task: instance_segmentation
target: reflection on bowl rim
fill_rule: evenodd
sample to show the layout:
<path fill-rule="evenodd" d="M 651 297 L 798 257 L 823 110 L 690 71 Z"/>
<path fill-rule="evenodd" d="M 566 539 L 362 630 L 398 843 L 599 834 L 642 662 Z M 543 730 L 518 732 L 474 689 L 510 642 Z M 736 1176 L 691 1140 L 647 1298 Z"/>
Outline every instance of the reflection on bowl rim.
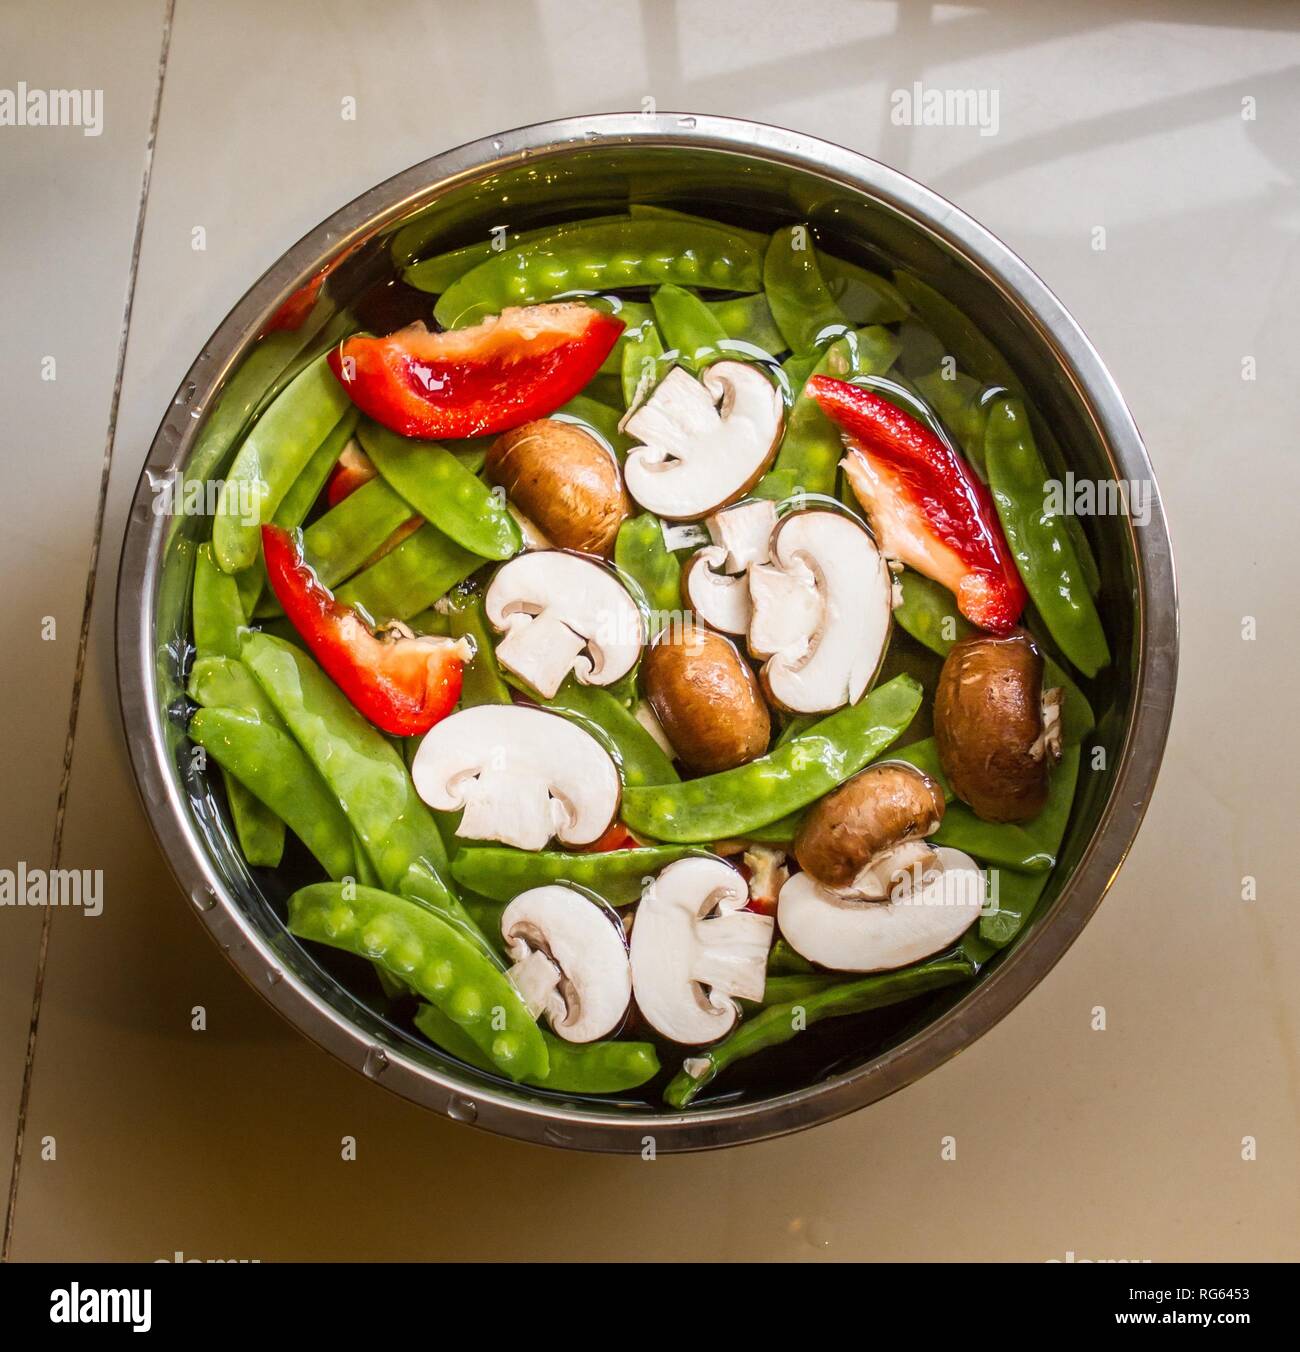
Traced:
<path fill-rule="evenodd" d="M 432 157 L 353 200 L 289 249 L 232 309 L 186 375 L 150 449 L 130 513 L 117 585 L 117 656 L 119 692 L 132 763 L 148 816 L 170 866 L 210 931 L 251 984 L 293 1024 L 342 1060 L 402 1095 L 445 1114 L 520 1139 L 592 1150 L 642 1152 L 651 1137 L 656 1150 L 693 1150 L 761 1140 L 834 1119 L 892 1093 L 947 1060 L 1007 1014 L 1062 956 L 1101 901 L 1133 841 L 1153 788 L 1171 717 L 1177 664 L 1177 604 L 1170 542 L 1150 463 L 1129 411 L 1098 355 L 1064 307 L 1025 264 L 990 233 L 927 188 L 876 161 L 810 136 L 737 119 L 618 113 L 546 122 L 485 138 Z M 1017 308 L 1071 379 L 1119 478 L 1152 482 L 1152 517 L 1139 533 L 1128 523 L 1135 567 L 1133 692 L 1113 782 L 1092 837 L 1050 907 L 1007 953 L 927 1026 L 862 1065 L 778 1097 L 679 1113 L 581 1107 L 514 1092 L 378 1045 L 348 1018 L 285 966 L 213 868 L 167 754 L 156 682 L 155 622 L 167 518 L 152 514 L 150 478 L 183 464 L 201 424 L 190 409 L 204 406 L 286 298 L 333 257 L 457 186 L 550 155 L 613 147 L 691 149 L 780 164 L 885 204 L 956 253 Z"/>

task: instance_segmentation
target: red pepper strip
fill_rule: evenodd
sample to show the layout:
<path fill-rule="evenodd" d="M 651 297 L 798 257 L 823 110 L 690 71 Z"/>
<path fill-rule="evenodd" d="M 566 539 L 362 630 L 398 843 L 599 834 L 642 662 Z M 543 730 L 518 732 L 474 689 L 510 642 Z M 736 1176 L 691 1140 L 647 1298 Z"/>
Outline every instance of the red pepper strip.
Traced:
<path fill-rule="evenodd" d="M 586 846 L 580 848 L 580 852 L 597 853 L 628 849 L 640 848 L 641 843 L 620 820 L 615 820 L 597 840 Z"/>
<path fill-rule="evenodd" d="M 298 536 L 274 525 L 262 526 L 263 551 L 269 582 L 285 613 L 322 667 L 361 714 L 383 731 L 400 737 L 424 733 L 452 710 L 461 692 L 463 663 L 472 656 L 472 647 L 463 639 L 454 641 L 440 637 L 416 637 L 404 626 L 393 626 L 376 636 L 354 608 L 338 603 L 303 560 Z"/>
<path fill-rule="evenodd" d="M 355 443 L 350 441 L 345 447 L 329 477 L 326 489 L 326 499 L 329 507 L 337 506 L 341 501 L 377 475 L 377 471 L 370 459 Z"/>
<path fill-rule="evenodd" d="M 624 327 L 623 321 L 582 304 L 564 303 L 509 308 L 471 328 L 434 333 L 418 323 L 381 338 L 357 336 L 348 339 L 328 357 L 332 369 L 356 406 L 395 433 L 418 439 L 459 438 L 501 432 L 547 415 L 578 393 L 594 377 Z"/>
<path fill-rule="evenodd" d="M 855 494 L 866 511 L 883 551 L 952 590 L 961 613 L 973 623 L 998 635 L 1014 629 L 1028 598 L 987 489 L 961 457 L 919 421 L 865 387 L 818 374 L 807 385 L 823 412 L 842 429 L 850 453 L 842 463 Z"/>

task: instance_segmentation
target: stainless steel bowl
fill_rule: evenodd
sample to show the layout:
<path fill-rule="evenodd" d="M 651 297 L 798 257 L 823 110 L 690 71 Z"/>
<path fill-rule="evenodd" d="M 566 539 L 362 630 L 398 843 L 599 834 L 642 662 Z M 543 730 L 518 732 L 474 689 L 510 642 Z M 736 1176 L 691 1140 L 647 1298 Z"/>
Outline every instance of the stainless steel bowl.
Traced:
<path fill-rule="evenodd" d="M 1172 711 L 1177 661 L 1177 607 L 1170 544 L 1150 462 L 1129 411 L 1098 355 L 1058 300 L 1020 259 L 969 217 L 907 176 L 838 146 L 775 127 L 708 116 L 615 114 L 544 123 L 459 147 L 421 163 L 351 202 L 290 249 L 235 306 L 188 371 L 150 449 L 125 536 L 117 597 L 119 690 L 127 738 L 144 806 L 168 862 L 206 927 L 256 989 L 291 1022 L 336 1056 L 399 1094 L 462 1121 L 522 1139 L 591 1150 L 640 1152 L 648 1135 L 660 1151 L 711 1148 L 767 1138 L 825 1122 L 888 1095 L 947 1060 L 1002 1018 L 1054 965 L 1097 907 L 1133 841 L 1154 784 Z M 763 224 L 810 218 L 860 258 L 904 267 L 943 293 L 1003 355 L 1056 435 L 1065 464 L 1081 476 L 1151 483 L 1152 515 L 1143 527 L 1124 515 L 1087 522 L 1103 572 L 1103 601 L 1116 661 L 1092 689 L 1105 765 L 1083 777 L 1059 865 L 1029 928 L 968 987 L 943 993 L 890 1045 L 787 1093 L 684 1113 L 572 1099 L 505 1084 L 454 1063 L 367 1008 L 283 929 L 272 884 L 259 885 L 238 855 L 184 737 L 183 677 L 194 548 L 206 526 L 202 517 L 154 514 L 156 483 L 170 475 L 220 475 L 239 430 L 293 368 L 284 353 L 301 339 L 320 351 L 343 330 L 400 295 L 395 261 L 486 235 L 494 225 L 606 210 L 634 199 L 751 215 Z M 287 298 L 334 264 L 338 265 L 297 335 L 260 337 Z"/>

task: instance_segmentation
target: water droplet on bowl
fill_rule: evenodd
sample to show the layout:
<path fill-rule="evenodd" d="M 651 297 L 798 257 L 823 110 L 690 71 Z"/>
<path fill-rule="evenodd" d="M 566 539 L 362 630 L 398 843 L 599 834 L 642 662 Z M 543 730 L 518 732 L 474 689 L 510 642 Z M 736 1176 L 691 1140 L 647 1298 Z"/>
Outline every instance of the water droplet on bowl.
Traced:
<path fill-rule="evenodd" d="M 382 1049 L 376 1046 L 372 1046 L 368 1049 L 363 1062 L 363 1073 L 370 1078 L 377 1078 L 385 1072 L 389 1064 L 388 1057 Z"/>
<path fill-rule="evenodd" d="M 283 972 L 277 968 L 270 968 L 266 973 L 266 980 L 269 986 L 277 986 L 283 979 Z"/>
<path fill-rule="evenodd" d="M 456 1121 L 471 1124 L 477 1121 L 478 1113 L 477 1105 L 471 1100 L 459 1095 L 453 1095 L 448 1104 L 447 1115 Z"/>
<path fill-rule="evenodd" d="M 684 129 L 694 129 L 697 125 L 697 121 L 695 117 L 691 116 L 685 116 L 677 119 L 677 125 Z"/>
<path fill-rule="evenodd" d="M 205 886 L 196 891 L 192 895 L 193 902 L 198 909 L 205 912 L 213 909 L 216 904 L 216 896 L 214 890 L 209 886 Z"/>
<path fill-rule="evenodd" d="M 569 1144 L 571 1140 L 571 1136 L 567 1133 L 553 1126 L 549 1126 L 544 1129 L 544 1139 L 547 1143 L 561 1146 Z"/>

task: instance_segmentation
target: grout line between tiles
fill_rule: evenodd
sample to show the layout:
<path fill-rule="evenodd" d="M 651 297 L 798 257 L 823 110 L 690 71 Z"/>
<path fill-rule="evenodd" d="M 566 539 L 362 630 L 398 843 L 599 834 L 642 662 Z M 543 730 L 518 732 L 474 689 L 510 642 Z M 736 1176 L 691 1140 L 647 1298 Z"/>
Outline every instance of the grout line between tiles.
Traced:
<path fill-rule="evenodd" d="M 124 303 L 89 560 L 51 850 L 51 870 L 60 866 L 63 832 L 102 537 L 135 292 L 176 0 L 166 0 L 160 47 Z M 32 1079 L 53 908 L 47 906 L 43 916 L 23 1074 L 0 1261 L 10 1260 L 27 1115 Z"/>

